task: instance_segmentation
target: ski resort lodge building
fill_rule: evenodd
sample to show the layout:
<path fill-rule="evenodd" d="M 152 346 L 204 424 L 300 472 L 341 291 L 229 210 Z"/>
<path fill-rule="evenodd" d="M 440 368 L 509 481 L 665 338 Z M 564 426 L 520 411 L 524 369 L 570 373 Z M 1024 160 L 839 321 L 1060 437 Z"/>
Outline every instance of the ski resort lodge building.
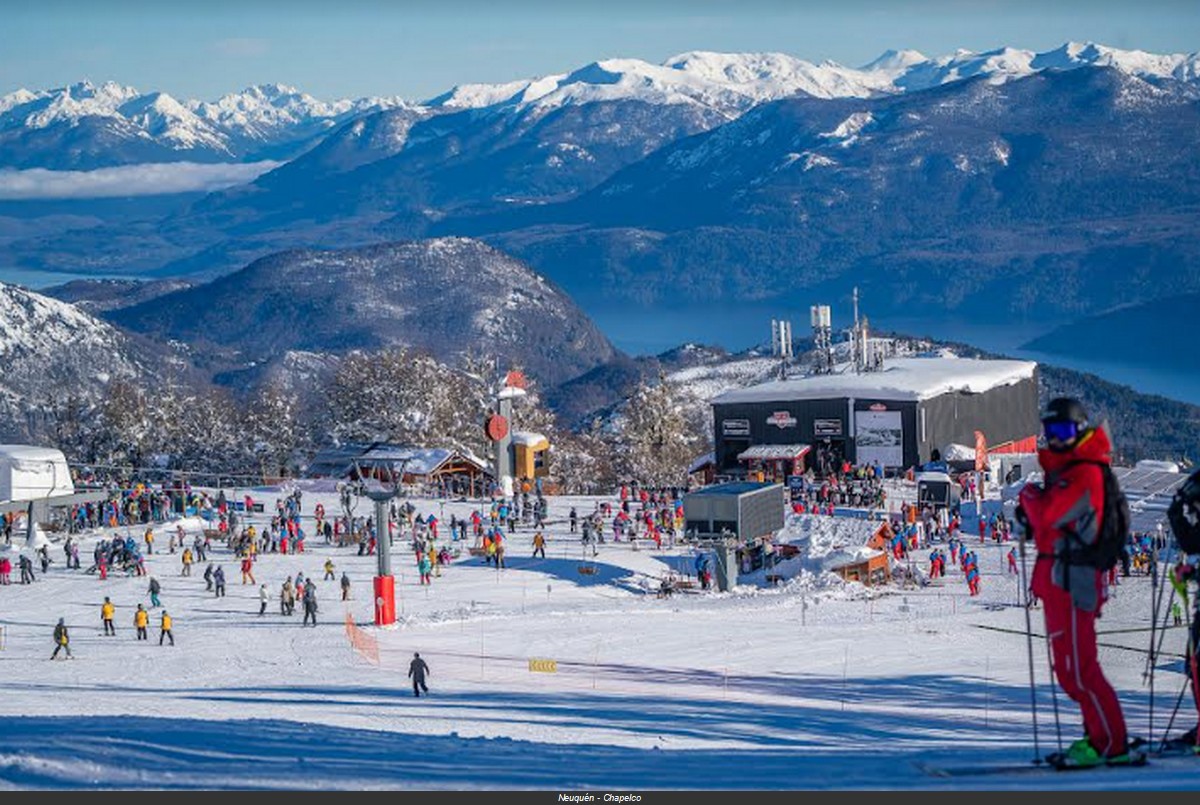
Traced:
<path fill-rule="evenodd" d="M 932 449 L 942 450 L 949 444 L 976 444 L 975 431 L 982 432 L 991 452 L 1033 452 L 1040 429 L 1036 362 L 1010 360 L 982 360 L 952 357 L 912 357 L 885 360 L 879 370 L 809 375 L 724 392 L 712 399 L 716 472 L 720 474 L 782 481 L 807 469 L 845 458 L 858 465 L 881 464 L 884 468 L 905 469 L 930 461 Z"/>

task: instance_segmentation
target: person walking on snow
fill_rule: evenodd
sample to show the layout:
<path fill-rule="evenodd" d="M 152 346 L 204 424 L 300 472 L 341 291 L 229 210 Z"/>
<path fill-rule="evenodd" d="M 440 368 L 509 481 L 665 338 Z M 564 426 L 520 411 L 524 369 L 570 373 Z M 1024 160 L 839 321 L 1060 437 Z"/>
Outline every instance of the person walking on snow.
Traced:
<path fill-rule="evenodd" d="M 280 602 L 281 604 L 281 614 L 288 616 L 293 614 L 296 600 L 295 589 L 290 575 L 282 585 Z"/>
<path fill-rule="evenodd" d="M 540 553 L 541 558 L 545 559 L 545 539 L 541 531 L 537 531 L 533 538 L 533 545 L 534 549 L 532 557 L 537 557 Z"/>
<path fill-rule="evenodd" d="M 316 596 L 315 583 L 310 580 L 305 583 L 304 590 L 303 603 L 305 612 L 304 619 L 302 626 L 307 625 L 310 618 L 314 627 L 318 624 L 316 617 L 318 609 Z"/>
<path fill-rule="evenodd" d="M 430 673 L 428 665 L 420 657 L 419 652 L 414 652 L 414 657 L 410 664 L 408 675 L 412 680 L 413 684 L 413 692 L 415 697 L 419 697 L 421 690 L 428 694 L 428 689 L 425 680 L 426 676 Z"/>
<path fill-rule="evenodd" d="M 1101 466 L 1111 464 L 1111 444 L 1105 428 L 1091 426 L 1081 401 L 1073 398 L 1056 398 L 1050 401 L 1041 417 L 1047 446 L 1038 450 L 1038 460 L 1046 476 L 1043 485 L 1028 484 L 1020 491 L 1017 519 L 1032 536 L 1038 550 L 1030 589 L 1041 601 L 1053 660 L 1052 666 L 1061 689 L 1081 708 L 1085 735 L 1070 746 L 1065 753 L 1066 761 L 1076 765 L 1122 764 L 1131 762 L 1124 716 L 1116 692 L 1105 677 L 1098 660 L 1095 625 L 1107 596 L 1105 574 L 1093 566 L 1072 561 L 1072 542 L 1088 546 L 1098 542 L 1103 524 L 1105 484 Z"/>
<path fill-rule="evenodd" d="M 350 579 L 347 573 L 343 572 L 340 583 L 341 587 L 342 596 L 341 600 L 345 601 L 349 600 L 350 587 L 351 585 Z"/>
<path fill-rule="evenodd" d="M 161 585 L 155 577 L 151 577 L 149 583 L 148 591 L 150 595 L 151 605 L 152 608 L 156 608 L 161 607 L 161 603 L 159 597 L 161 590 Z"/>
<path fill-rule="evenodd" d="M 214 591 L 215 597 L 224 597 L 226 593 L 226 581 L 222 565 L 218 565 L 213 575 Z"/>
<path fill-rule="evenodd" d="M 210 562 L 207 566 L 203 577 L 206 583 L 206 591 L 213 591 L 214 565 Z"/>
<path fill-rule="evenodd" d="M 259 616 L 264 615 L 270 598 L 267 586 L 265 583 L 260 585 L 259 595 L 260 605 L 260 609 Z"/>
<path fill-rule="evenodd" d="M 115 628 L 114 624 L 115 608 L 108 597 L 105 598 L 101 608 L 101 617 L 105 636 L 115 636 Z"/>
<path fill-rule="evenodd" d="M 135 624 L 137 635 L 136 640 L 148 640 L 147 632 L 149 619 L 149 613 L 144 609 L 143 605 L 139 603 L 135 616 Z"/>
<path fill-rule="evenodd" d="M 323 580 L 333 580 L 336 578 L 334 572 L 334 564 L 331 559 L 327 558 L 324 564 L 325 575 Z"/>
<path fill-rule="evenodd" d="M 1019 570 L 1017 562 L 1017 551 L 1015 547 L 1009 549 L 1010 550 L 1007 555 L 1008 571 L 1015 575 L 1019 575 Z"/>
<path fill-rule="evenodd" d="M 60 650 L 65 650 L 66 654 L 66 658 L 72 658 L 72 654 L 69 645 L 69 634 L 63 618 L 60 618 L 54 630 L 53 636 L 56 647 L 50 659 L 56 659 Z"/>
<path fill-rule="evenodd" d="M 160 647 L 165 639 L 169 639 L 171 647 L 175 645 L 172 630 L 172 620 L 168 613 L 164 610 L 161 614 L 160 631 Z"/>

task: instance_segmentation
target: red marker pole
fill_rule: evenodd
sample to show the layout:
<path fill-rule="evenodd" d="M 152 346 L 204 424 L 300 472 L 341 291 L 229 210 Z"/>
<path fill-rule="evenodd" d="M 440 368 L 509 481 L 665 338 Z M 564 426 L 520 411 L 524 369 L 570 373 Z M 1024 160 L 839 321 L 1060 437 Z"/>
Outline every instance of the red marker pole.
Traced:
<path fill-rule="evenodd" d="M 391 571 L 390 542 L 390 524 L 386 499 L 375 499 L 375 519 L 378 566 L 378 572 L 374 580 L 375 626 L 385 626 L 395 623 L 396 618 L 394 578 Z"/>

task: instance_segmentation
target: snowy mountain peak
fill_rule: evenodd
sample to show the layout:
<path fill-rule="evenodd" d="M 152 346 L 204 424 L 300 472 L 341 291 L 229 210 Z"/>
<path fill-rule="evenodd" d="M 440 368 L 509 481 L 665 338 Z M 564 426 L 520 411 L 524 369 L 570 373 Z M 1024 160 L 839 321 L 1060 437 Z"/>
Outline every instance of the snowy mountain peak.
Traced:
<path fill-rule="evenodd" d="M 86 79 L 63 88 L 63 93 L 77 100 L 86 100 L 95 99 L 101 101 L 124 100 L 136 97 L 139 93 L 135 88 L 122 85 L 113 81 L 107 81 L 98 86 Z"/>
<path fill-rule="evenodd" d="M 929 58 L 919 51 L 911 49 L 905 49 L 899 50 L 889 49 L 874 60 L 861 68 L 862 72 L 875 72 L 896 74 L 902 72 L 908 68 L 929 60 Z"/>

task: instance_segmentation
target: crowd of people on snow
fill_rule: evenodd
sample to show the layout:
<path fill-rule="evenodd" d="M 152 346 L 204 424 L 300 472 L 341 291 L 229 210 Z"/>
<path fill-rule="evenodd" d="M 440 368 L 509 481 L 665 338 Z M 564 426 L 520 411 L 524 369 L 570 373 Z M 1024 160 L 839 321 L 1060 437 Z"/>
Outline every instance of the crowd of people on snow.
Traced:
<path fill-rule="evenodd" d="M 834 506 L 883 510 L 887 503 L 883 468 L 877 462 L 871 465 L 854 465 L 846 460 L 830 464 L 826 473 L 818 473 L 812 467 L 799 476 L 800 486 L 791 490 L 791 500 L 794 512 L 833 515 Z"/>

